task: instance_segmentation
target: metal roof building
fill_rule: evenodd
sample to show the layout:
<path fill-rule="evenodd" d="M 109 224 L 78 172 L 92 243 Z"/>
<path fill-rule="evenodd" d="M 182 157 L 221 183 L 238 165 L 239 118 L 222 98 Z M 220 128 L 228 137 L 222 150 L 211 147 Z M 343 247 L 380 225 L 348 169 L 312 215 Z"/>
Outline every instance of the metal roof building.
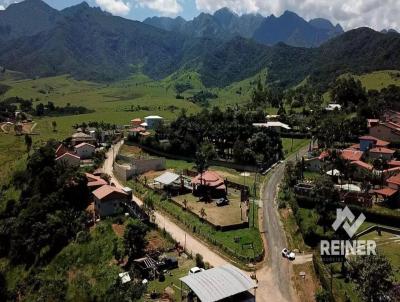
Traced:
<path fill-rule="evenodd" d="M 180 278 L 180 280 L 190 288 L 202 302 L 210 302 L 219 301 L 248 291 L 257 287 L 256 283 L 247 275 L 239 269 L 233 266 L 228 264 L 191 275 Z"/>

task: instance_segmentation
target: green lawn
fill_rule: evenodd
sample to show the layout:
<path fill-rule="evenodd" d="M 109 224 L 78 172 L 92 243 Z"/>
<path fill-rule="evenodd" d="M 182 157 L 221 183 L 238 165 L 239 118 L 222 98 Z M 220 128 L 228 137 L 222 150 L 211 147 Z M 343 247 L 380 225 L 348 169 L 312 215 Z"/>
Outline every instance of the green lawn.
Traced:
<path fill-rule="evenodd" d="M 283 150 L 285 157 L 289 156 L 289 155 L 297 153 L 300 149 L 306 146 L 310 143 L 310 140 L 308 139 L 296 139 L 286 138 L 282 138 L 281 137 Z"/>

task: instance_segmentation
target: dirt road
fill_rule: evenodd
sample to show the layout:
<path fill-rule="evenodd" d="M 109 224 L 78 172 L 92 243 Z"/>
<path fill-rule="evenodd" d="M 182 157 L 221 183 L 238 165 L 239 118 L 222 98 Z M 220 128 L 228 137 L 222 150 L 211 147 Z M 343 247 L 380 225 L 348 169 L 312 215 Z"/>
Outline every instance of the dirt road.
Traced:
<path fill-rule="evenodd" d="M 288 261 L 280 257 L 281 247 L 286 245 L 286 239 L 279 219 L 279 215 L 273 203 L 276 192 L 276 188 L 278 184 L 282 179 L 284 167 L 280 165 L 273 171 L 268 183 L 264 186 L 262 200 L 264 207 L 265 226 L 267 231 L 265 235 L 267 240 L 270 252 L 269 260 L 261 269 L 257 271 L 258 285 L 256 293 L 256 300 L 262 302 L 297 301 L 291 283 L 291 267 Z M 156 219 L 155 223 L 161 228 L 163 228 L 177 241 L 184 245 L 187 251 L 193 254 L 198 253 L 202 255 L 205 261 L 209 262 L 213 266 L 220 266 L 229 262 L 215 252 L 203 242 L 189 234 L 161 213 L 156 210 L 155 215 Z M 110 175 L 112 180 L 118 188 L 122 186 L 113 174 L 113 162 L 123 142 L 122 141 L 109 150 L 103 167 L 104 172 Z M 142 201 L 133 195 L 133 201 L 142 206 Z"/>

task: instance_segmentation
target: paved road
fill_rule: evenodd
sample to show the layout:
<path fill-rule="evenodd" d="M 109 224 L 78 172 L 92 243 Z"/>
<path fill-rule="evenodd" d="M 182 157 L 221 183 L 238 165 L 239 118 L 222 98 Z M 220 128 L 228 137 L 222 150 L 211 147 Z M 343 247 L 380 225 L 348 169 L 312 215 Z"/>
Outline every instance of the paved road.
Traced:
<path fill-rule="evenodd" d="M 281 250 L 286 244 L 286 238 L 282 227 L 280 223 L 279 215 L 274 204 L 277 186 L 283 177 L 284 165 L 282 164 L 275 168 L 268 182 L 263 188 L 262 201 L 264 206 L 265 228 L 267 231 L 265 235 L 268 246 L 267 252 L 269 256 L 268 262 L 257 272 L 258 286 L 256 293 L 256 300 L 260 302 L 286 302 L 297 301 L 291 282 L 291 266 L 289 262 L 281 258 L 280 254 Z M 205 261 L 209 262 L 212 266 L 219 266 L 228 263 L 228 261 L 215 252 L 206 244 L 200 240 L 188 234 L 182 229 L 167 217 L 156 211 L 155 213 L 156 219 L 155 223 L 161 228 L 163 228 L 177 241 L 184 245 L 189 252 L 201 254 Z M 123 187 L 113 174 L 113 162 L 117 153 L 122 145 L 122 141 L 109 150 L 103 166 L 104 172 L 111 176 L 111 181 L 118 187 Z M 142 205 L 142 201 L 133 195 L 133 202 Z"/>
<path fill-rule="evenodd" d="M 282 258 L 281 252 L 283 248 L 287 247 L 287 242 L 285 232 L 279 216 L 278 209 L 276 202 L 276 196 L 279 185 L 283 178 L 284 174 L 285 164 L 283 163 L 273 169 L 267 183 L 265 183 L 261 190 L 261 199 L 263 207 L 263 224 L 265 241 L 267 242 L 268 266 L 273 276 L 273 281 L 281 296 L 281 301 L 296 301 L 297 299 L 291 280 L 292 273 L 292 264 L 286 259 Z M 303 155 L 307 152 L 307 148 L 304 148 L 299 151 L 299 156 Z M 286 160 L 294 160 L 297 154 L 294 154 Z"/>

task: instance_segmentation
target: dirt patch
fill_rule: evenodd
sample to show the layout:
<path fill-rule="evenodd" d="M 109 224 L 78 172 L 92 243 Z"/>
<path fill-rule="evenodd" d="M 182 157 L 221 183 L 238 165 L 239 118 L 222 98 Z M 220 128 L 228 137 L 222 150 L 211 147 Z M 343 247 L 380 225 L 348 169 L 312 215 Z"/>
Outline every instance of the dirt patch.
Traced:
<path fill-rule="evenodd" d="M 171 243 L 166 239 L 158 232 L 154 230 L 151 230 L 147 235 L 148 244 L 146 248 L 147 251 L 151 251 L 160 250 L 164 251 L 170 248 L 173 244 Z"/>
<path fill-rule="evenodd" d="M 116 224 L 112 224 L 112 227 L 116 235 L 121 238 L 123 237 L 125 230 L 125 225 Z"/>
<path fill-rule="evenodd" d="M 294 282 L 297 293 L 299 297 L 299 301 L 306 302 L 311 302 L 315 301 L 315 294 L 320 285 L 314 271 L 312 261 L 307 263 L 293 266 L 294 276 Z M 305 276 L 299 276 L 301 272 L 305 272 Z"/>

